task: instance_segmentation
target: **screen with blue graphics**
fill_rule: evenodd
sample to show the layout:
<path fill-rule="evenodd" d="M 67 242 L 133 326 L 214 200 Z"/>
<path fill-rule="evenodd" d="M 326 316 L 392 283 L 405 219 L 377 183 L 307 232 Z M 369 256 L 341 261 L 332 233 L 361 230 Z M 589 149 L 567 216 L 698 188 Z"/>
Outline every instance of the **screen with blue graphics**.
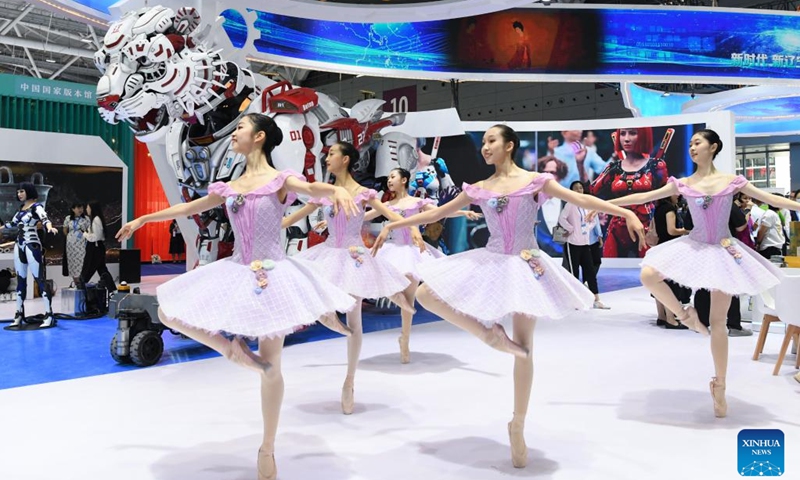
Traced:
<path fill-rule="evenodd" d="M 577 75 L 711 77 L 800 80 L 800 16 L 795 15 L 700 9 L 550 9 L 515 9 L 466 18 L 414 23 L 353 23 L 305 19 L 255 11 L 253 26 L 260 36 L 251 40 L 256 52 L 271 56 L 337 65 L 420 72 L 507 74 L 511 73 Z M 235 46 L 242 49 L 247 43 L 248 28 L 242 12 L 228 10 L 220 14 L 226 18 L 224 28 Z"/>
<path fill-rule="evenodd" d="M 110 7 L 121 0 L 72 0 L 72 2 L 76 3 L 97 11 L 103 14 L 110 15 L 109 7 Z"/>

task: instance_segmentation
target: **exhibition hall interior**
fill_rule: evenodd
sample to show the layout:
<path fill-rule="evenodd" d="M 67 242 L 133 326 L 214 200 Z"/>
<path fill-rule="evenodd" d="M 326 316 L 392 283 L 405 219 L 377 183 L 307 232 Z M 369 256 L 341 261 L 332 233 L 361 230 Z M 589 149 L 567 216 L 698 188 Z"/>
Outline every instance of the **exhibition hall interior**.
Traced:
<path fill-rule="evenodd" d="M 726 478 L 799 475 L 800 412 L 800 0 L 0 0 L 0 452 L 0 478 L 7 480 L 75 479 L 176 480 L 612 479 Z"/>

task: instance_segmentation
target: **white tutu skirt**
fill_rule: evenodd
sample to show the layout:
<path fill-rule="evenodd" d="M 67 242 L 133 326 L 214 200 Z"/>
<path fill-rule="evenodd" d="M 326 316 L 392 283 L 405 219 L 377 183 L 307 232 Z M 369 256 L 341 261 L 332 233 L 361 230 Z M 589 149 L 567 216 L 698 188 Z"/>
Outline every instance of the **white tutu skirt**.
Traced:
<path fill-rule="evenodd" d="M 442 252 L 426 244 L 426 250 L 423 254 L 416 245 L 403 245 L 392 243 L 385 243 L 378 252 L 378 258 L 386 261 L 404 275 L 409 276 L 418 282 L 421 281 L 421 275 L 419 271 L 419 266 L 423 263 L 445 257 Z"/>
<path fill-rule="evenodd" d="M 221 332 L 255 338 L 272 338 L 289 334 L 304 325 L 312 324 L 327 314 L 338 311 L 349 311 L 355 304 L 354 298 L 322 279 L 306 263 L 289 258 L 275 262 L 275 268 L 267 272 L 268 285 L 257 294 L 258 285 L 255 273 L 246 265 L 235 262 L 230 259 L 223 259 L 190 271 L 163 284 L 156 289 L 160 307 L 167 316 L 181 323 L 214 333 Z"/>
<path fill-rule="evenodd" d="M 713 244 L 700 242 L 684 236 L 653 247 L 648 250 L 642 262 L 642 266 L 648 266 L 659 272 L 663 277 L 693 290 L 703 289 L 723 292 L 730 295 L 756 295 L 775 286 L 780 283 L 782 274 L 779 269 L 752 249 L 732 238 L 732 244 L 741 257 L 739 264 L 732 254 L 719 243 Z"/>
<path fill-rule="evenodd" d="M 558 319 L 580 310 L 591 308 L 595 297 L 590 291 L 556 261 L 541 251 L 539 259 L 544 274 L 537 278 L 532 267 L 518 255 L 510 255 L 491 252 L 484 248 L 479 248 L 421 264 L 419 268 L 423 281 L 431 292 L 455 311 L 475 319 L 487 326 L 500 322 L 506 317 L 515 314 L 531 318 L 545 318 Z"/>
<path fill-rule="evenodd" d="M 394 295 L 403 291 L 411 282 L 388 262 L 377 257 L 373 257 L 367 247 L 362 247 L 364 251 L 354 259 L 348 248 L 335 248 L 322 243 L 300 253 L 293 258 L 299 258 L 313 264 L 313 269 L 331 283 L 354 297 L 375 299 Z"/>

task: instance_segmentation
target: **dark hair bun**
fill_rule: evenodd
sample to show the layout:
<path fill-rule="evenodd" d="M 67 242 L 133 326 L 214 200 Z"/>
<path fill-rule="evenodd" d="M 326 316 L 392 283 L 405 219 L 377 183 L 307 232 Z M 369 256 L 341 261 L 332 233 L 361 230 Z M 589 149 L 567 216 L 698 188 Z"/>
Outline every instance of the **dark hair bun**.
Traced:
<path fill-rule="evenodd" d="M 268 122 L 265 130 L 266 138 L 266 143 L 270 146 L 270 150 L 281 144 L 283 140 L 284 136 L 282 131 L 277 125 L 275 121 L 270 118 L 270 122 Z"/>

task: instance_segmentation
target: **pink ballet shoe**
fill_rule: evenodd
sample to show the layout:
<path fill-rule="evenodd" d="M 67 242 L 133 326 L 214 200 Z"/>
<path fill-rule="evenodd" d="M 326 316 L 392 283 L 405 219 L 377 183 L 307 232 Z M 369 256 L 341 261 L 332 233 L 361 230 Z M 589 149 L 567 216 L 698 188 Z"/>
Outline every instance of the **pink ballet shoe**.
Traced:
<path fill-rule="evenodd" d="M 277 468 L 273 453 L 268 454 L 259 448 L 257 465 L 258 473 L 258 480 L 275 480 L 277 477 Z"/>
<path fill-rule="evenodd" d="M 331 330 L 344 336 L 349 336 L 353 334 L 352 329 L 348 326 L 340 321 L 337 314 L 333 313 L 324 316 L 319 319 L 319 323 Z"/>
<path fill-rule="evenodd" d="M 724 381 L 720 381 L 717 377 L 713 377 L 710 383 L 710 390 L 714 405 L 714 413 L 717 418 L 724 418 L 727 413 L 727 403 L 725 397 L 725 392 L 726 386 Z"/>
<path fill-rule="evenodd" d="M 348 415 L 352 414 L 354 409 L 354 388 L 352 380 L 346 380 L 342 388 L 341 406 L 343 414 Z"/>
<path fill-rule="evenodd" d="M 482 340 L 491 347 L 497 350 L 514 355 L 521 358 L 528 358 L 529 352 L 527 349 L 512 341 L 507 335 L 502 325 L 496 322 L 491 329 L 486 329 L 484 337 Z"/>
<path fill-rule="evenodd" d="M 231 340 L 227 355 L 225 355 L 227 359 L 239 365 L 265 375 L 272 366 L 269 362 L 264 362 L 262 358 L 250 350 L 245 341 L 240 337 Z"/>
<path fill-rule="evenodd" d="M 684 317 L 678 319 L 681 323 L 690 329 L 705 336 L 709 336 L 710 332 L 706 326 L 700 322 L 696 309 L 690 305 L 683 306 Z"/>
<path fill-rule="evenodd" d="M 410 363 L 410 353 L 409 342 L 410 340 L 408 336 L 401 335 L 398 339 L 400 350 L 401 363 L 406 364 Z"/>
<path fill-rule="evenodd" d="M 515 419 L 508 423 L 508 430 L 511 448 L 512 465 L 516 468 L 524 468 L 527 464 L 527 455 L 528 453 L 524 438 L 524 423 L 517 420 L 515 414 Z"/>

